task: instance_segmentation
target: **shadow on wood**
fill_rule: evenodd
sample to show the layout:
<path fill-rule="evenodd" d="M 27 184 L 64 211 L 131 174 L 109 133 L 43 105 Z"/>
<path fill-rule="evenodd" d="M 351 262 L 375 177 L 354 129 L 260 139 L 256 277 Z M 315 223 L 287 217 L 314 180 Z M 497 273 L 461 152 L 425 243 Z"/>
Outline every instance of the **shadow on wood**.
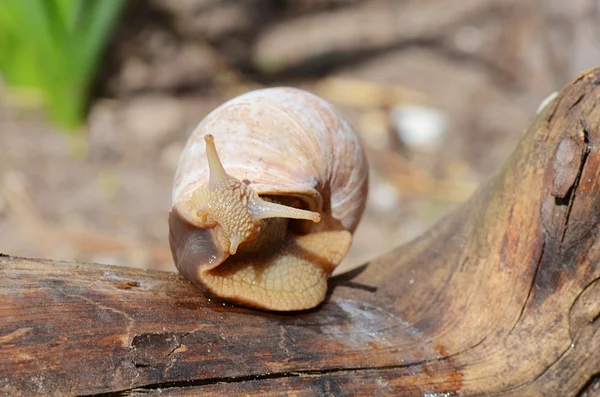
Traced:
<path fill-rule="evenodd" d="M 0 390 L 10 395 L 119 395 L 162 392 L 171 395 L 272 395 L 284 392 L 301 395 L 337 395 L 458 396 L 489 395 L 518 396 L 573 396 L 596 392 L 600 383 L 600 127 L 600 68 L 579 76 L 539 115 L 510 158 L 470 200 L 420 238 L 376 260 L 351 276 L 332 280 L 331 296 L 314 311 L 282 315 L 231 307 L 207 299 L 178 275 L 107 266 L 0 257 Z"/>

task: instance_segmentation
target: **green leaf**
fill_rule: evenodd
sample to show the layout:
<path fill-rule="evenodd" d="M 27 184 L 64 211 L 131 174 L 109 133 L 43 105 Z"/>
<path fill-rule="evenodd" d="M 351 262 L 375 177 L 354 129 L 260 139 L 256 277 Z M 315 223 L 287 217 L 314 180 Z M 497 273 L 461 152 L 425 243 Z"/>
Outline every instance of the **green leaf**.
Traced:
<path fill-rule="evenodd" d="M 44 92 L 48 112 L 58 125 L 70 129 L 78 127 L 83 121 L 86 98 L 97 64 L 114 25 L 125 3 L 124 0 L 0 0 L 0 72 L 8 83 L 14 86 L 38 88 Z"/>

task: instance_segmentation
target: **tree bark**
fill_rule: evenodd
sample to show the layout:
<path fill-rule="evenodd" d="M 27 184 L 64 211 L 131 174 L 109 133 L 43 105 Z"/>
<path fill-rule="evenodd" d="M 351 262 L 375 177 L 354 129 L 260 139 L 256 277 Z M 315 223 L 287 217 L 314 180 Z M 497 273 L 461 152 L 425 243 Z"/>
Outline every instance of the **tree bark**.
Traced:
<path fill-rule="evenodd" d="M 0 391 L 10 395 L 124 395 L 161 392 L 170 395 L 337 395 L 456 396 L 494 395 L 511 396 L 597 396 L 600 385 L 600 108 L 596 106 L 600 93 L 600 68 L 578 76 L 538 117 L 504 165 L 465 204 L 424 235 L 353 272 L 333 279 L 327 301 L 315 310 L 284 315 L 243 309 L 207 300 L 200 291 L 175 274 L 89 264 L 58 262 L 0 257 Z"/>

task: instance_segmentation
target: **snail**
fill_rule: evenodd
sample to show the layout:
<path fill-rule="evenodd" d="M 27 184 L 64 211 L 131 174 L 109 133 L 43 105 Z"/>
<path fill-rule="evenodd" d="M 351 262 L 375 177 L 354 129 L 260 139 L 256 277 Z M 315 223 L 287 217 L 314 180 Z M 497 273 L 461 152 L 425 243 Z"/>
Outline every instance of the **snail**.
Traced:
<path fill-rule="evenodd" d="M 317 307 L 326 297 L 328 278 L 346 255 L 351 245 L 352 235 L 365 209 L 368 180 L 368 166 L 359 138 L 350 125 L 330 103 L 315 95 L 297 88 L 276 87 L 254 90 L 229 100 L 208 114 L 192 132 L 181 155 L 175 174 L 171 209 L 169 213 L 169 242 L 176 267 L 182 275 L 203 290 L 207 296 L 238 305 L 273 311 L 293 311 Z"/>

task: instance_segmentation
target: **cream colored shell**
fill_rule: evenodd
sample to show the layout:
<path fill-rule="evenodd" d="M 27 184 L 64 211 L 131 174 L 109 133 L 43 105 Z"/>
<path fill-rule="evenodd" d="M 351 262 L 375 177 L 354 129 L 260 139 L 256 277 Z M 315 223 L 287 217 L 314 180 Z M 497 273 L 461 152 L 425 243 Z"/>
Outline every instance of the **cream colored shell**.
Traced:
<path fill-rule="evenodd" d="M 205 150 L 204 134 L 211 133 L 215 138 L 220 158 L 228 174 L 249 184 L 260 195 L 291 195 L 299 197 L 313 210 L 322 213 L 323 221 L 312 226 L 315 230 L 334 228 L 342 228 L 352 232 L 357 226 L 365 206 L 368 177 L 368 168 L 359 138 L 348 123 L 332 105 L 317 96 L 296 88 L 279 87 L 257 90 L 241 95 L 225 103 L 210 113 L 194 130 L 181 156 L 176 173 L 172 199 L 173 204 L 189 198 L 194 190 L 208 181 L 209 173 Z"/>

